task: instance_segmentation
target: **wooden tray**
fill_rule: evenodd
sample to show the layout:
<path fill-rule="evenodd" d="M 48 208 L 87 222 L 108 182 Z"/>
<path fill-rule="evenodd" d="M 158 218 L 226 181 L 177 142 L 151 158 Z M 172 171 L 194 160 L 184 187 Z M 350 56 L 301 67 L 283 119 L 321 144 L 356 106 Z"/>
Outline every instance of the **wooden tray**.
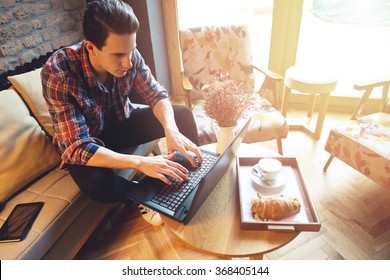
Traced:
<path fill-rule="evenodd" d="M 291 157 L 276 157 L 279 161 L 280 160 L 283 166 L 279 176 L 285 176 L 284 184 L 276 184 L 280 186 L 273 188 L 265 185 L 252 175 L 251 169 L 263 157 L 237 157 L 238 182 L 240 205 L 241 229 L 256 230 L 302 231 L 319 231 L 321 226 L 317 214 L 306 187 L 303 177 L 296 159 Z M 280 195 L 297 197 L 301 203 L 301 208 L 299 213 L 282 220 L 275 221 L 271 220 L 265 221 L 257 220 L 253 218 L 250 210 L 250 204 L 252 199 L 257 197 L 258 194 L 262 196 L 275 196 Z"/>

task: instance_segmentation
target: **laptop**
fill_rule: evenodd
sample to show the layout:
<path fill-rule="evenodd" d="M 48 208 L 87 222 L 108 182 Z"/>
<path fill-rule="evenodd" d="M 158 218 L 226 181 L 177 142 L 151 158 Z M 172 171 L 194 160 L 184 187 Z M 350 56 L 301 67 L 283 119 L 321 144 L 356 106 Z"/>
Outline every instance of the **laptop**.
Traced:
<path fill-rule="evenodd" d="M 159 179 L 145 176 L 137 182 L 137 186 L 132 188 L 127 194 L 127 198 L 146 206 L 168 217 L 184 224 L 188 223 L 198 210 L 222 177 L 227 171 L 231 163 L 236 157 L 238 149 L 250 124 L 251 118 L 249 118 L 223 153 L 220 155 L 206 150 L 200 149 L 203 157 L 203 162 L 195 168 L 191 166 L 188 160 L 182 154 L 177 152 L 174 160 L 184 166 L 190 171 L 187 175 L 190 180 L 179 183 L 171 177 L 172 185 L 167 185 Z"/>

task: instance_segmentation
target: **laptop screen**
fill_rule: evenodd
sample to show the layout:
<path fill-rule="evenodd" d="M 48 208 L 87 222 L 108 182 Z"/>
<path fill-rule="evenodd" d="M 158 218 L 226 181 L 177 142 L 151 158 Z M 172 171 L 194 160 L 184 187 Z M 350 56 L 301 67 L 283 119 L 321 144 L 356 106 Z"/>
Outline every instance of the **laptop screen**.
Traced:
<path fill-rule="evenodd" d="M 201 206 L 207 198 L 211 192 L 221 179 L 226 173 L 229 167 L 232 162 L 236 157 L 238 149 L 241 143 L 250 124 L 251 118 L 249 118 L 235 138 L 221 155 L 207 174 L 200 182 L 196 192 L 189 210 L 185 219 L 185 223 L 188 223 L 192 217 Z"/>

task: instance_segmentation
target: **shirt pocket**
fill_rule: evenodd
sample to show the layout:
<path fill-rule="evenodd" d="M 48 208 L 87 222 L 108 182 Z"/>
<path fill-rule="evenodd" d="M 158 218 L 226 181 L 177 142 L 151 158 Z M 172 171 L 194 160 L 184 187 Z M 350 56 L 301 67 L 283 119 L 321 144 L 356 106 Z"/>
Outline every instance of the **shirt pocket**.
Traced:
<path fill-rule="evenodd" d="M 97 136 L 103 129 L 103 116 L 102 107 L 97 104 L 94 100 L 82 100 L 84 101 L 80 104 L 81 108 L 81 112 L 84 117 L 87 126 L 90 132 L 91 137 L 92 136 Z"/>

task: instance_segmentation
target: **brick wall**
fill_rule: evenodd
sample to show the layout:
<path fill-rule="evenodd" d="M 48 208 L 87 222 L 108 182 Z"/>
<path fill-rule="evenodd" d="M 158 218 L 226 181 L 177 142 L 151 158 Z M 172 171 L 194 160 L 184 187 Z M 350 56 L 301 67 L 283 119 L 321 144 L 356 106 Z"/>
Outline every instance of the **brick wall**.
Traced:
<path fill-rule="evenodd" d="M 13 69 L 17 66 L 21 65 L 62 46 L 69 45 L 74 43 L 83 39 L 82 28 L 82 18 L 85 7 L 85 1 L 79 0 L 0 0 L 0 74 Z"/>

